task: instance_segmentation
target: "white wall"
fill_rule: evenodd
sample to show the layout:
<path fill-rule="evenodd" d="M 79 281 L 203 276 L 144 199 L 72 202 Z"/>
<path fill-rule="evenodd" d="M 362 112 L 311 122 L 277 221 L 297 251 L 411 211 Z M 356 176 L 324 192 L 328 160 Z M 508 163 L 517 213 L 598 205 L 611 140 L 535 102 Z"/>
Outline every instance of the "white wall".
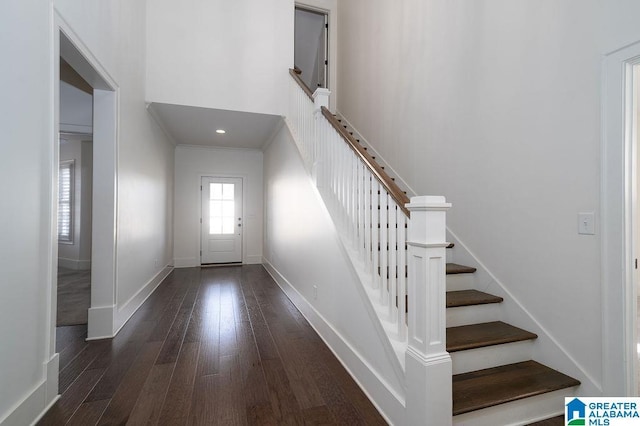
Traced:
<path fill-rule="evenodd" d="M 360 283 L 340 242 L 331 218 L 316 188 L 305 170 L 300 156 L 287 126 L 283 126 L 264 154 L 265 198 L 265 233 L 264 252 L 265 264 L 296 305 L 355 377 L 386 416 L 397 424 L 404 401 L 404 385 L 396 374 L 391 361 L 386 357 L 372 319 L 367 312 L 363 301 L 366 297 L 359 290 Z M 317 299 L 313 294 L 317 285 Z"/>
<path fill-rule="evenodd" d="M 53 58 L 52 9 L 50 0 L 11 0 L 0 4 L 0 55 L 11 60 L 11 66 L 1 67 L 0 78 L 5 84 L 0 107 L 0 123 L 6 143 L 0 161 L 0 175 L 5 182 L 20 183 L 15 185 L 3 185 L 0 221 L 6 224 L 0 244 L 0 266 L 3 272 L 0 318 L 0 424 L 5 425 L 30 424 L 56 395 L 58 367 L 53 345 L 55 298 L 52 287 L 54 266 L 57 254 L 53 204 L 55 182 L 51 179 L 58 166 L 53 103 L 56 86 Z M 119 86 L 118 264 L 117 287 L 118 301 L 127 300 L 155 276 L 172 258 L 171 208 L 173 189 L 173 148 L 145 110 L 144 83 L 145 2 L 88 0 L 80 3 L 70 0 L 55 0 L 55 5 L 76 34 L 110 74 Z"/>
<path fill-rule="evenodd" d="M 429 1 L 409 0 L 400 6 L 380 0 L 339 2 L 339 109 L 418 194 L 444 195 L 454 204 L 448 215 L 449 227 L 569 353 L 597 383 L 602 383 L 602 346 L 608 332 L 601 327 L 600 236 L 577 235 L 577 212 L 600 211 L 600 98 L 601 54 L 640 38 L 637 1 L 610 1 L 515 2 L 503 1 L 468 2 L 444 0 Z"/>
<path fill-rule="evenodd" d="M 201 177 L 205 176 L 228 177 L 243 177 L 243 210 L 244 214 L 243 249 L 243 262 L 251 264 L 262 262 L 263 216 L 263 154 L 261 150 L 212 148 L 179 145 L 176 149 L 175 158 L 175 169 L 174 254 L 176 267 L 200 266 L 200 233 L 201 203 L 200 193 Z"/>
<path fill-rule="evenodd" d="M 92 141 L 77 140 L 61 140 L 59 157 L 61 161 L 74 160 L 74 181 L 72 235 L 72 243 L 58 243 L 58 266 L 74 269 L 90 269 L 91 253 L 91 223 L 92 171 Z"/>
<path fill-rule="evenodd" d="M 58 375 L 50 372 L 47 364 L 51 358 L 48 348 L 48 312 L 51 308 L 47 285 L 51 280 L 52 257 L 50 253 L 53 239 L 51 192 L 52 184 L 50 177 L 54 168 L 53 154 L 54 140 L 52 131 L 54 123 L 51 108 L 53 88 L 52 67 L 50 60 L 50 9 L 48 0 L 12 0 L 0 2 L 0 56 L 11 59 L 11 65 L 0 67 L 0 76 L 4 89 L 0 104 L 0 126 L 3 130 L 3 154 L 0 158 L 0 177 L 5 184 L 0 191 L 1 195 L 0 223 L 5 224 L 0 242 L 0 267 L 3 272 L 0 302 L 0 339 L 2 345 L 0 359 L 0 424 L 28 424 L 52 397 L 53 391 L 46 389 L 46 378 Z"/>
<path fill-rule="evenodd" d="M 287 70 L 293 66 L 294 7 L 293 0 L 198 0 L 190 2 L 188 8 L 182 3 L 169 0 L 148 1 L 147 58 L 147 99 L 152 102 L 168 103 L 281 115 L 286 111 L 286 97 L 282 97 L 288 86 Z"/>

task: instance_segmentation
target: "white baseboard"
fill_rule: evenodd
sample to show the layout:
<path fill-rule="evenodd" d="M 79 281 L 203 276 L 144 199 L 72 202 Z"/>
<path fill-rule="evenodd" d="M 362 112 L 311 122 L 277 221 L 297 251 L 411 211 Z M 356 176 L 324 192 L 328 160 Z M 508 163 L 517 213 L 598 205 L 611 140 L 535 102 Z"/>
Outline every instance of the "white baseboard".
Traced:
<path fill-rule="evenodd" d="M 115 305 L 110 306 L 94 307 L 89 308 L 88 313 L 88 322 L 87 341 L 111 338 L 115 335 L 114 330 Z"/>
<path fill-rule="evenodd" d="M 402 424 L 405 414 L 404 400 L 401 396 L 396 394 L 362 357 L 358 352 L 293 286 L 267 259 L 263 258 L 262 264 L 274 280 L 303 315 L 347 371 L 389 424 Z"/>
<path fill-rule="evenodd" d="M 200 266 L 200 262 L 198 258 L 193 257 L 189 257 L 187 258 L 174 258 L 174 263 L 173 263 L 175 268 L 182 268 L 195 267 Z"/>
<path fill-rule="evenodd" d="M 75 270 L 91 270 L 91 260 L 67 259 L 69 258 L 58 258 L 58 265 L 65 268 Z"/>
<path fill-rule="evenodd" d="M 93 307 L 89 309 L 88 334 L 86 341 L 113 338 L 137 310 L 169 274 L 174 268 L 171 266 L 166 266 L 160 271 L 149 281 L 133 296 L 119 308 L 117 306 Z"/>
<path fill-rule="evenodd" d="M 55 353 L 51 358 L 45 365 L 46 377 L 45 401 L 52 401 L 57 400 L 59 396 L 58 392 L 59 386 L 59 353 Z"/>
<path fill-rule="evenodd" d="M 262 264 L 262 259 L 263 259 L 261 255 L 247 255 L 245 259 L 244 264 Z"/>
<path fill-rule="evenodd" d="M 172 271 L 174 267 L 166 266 L 160 271 L 135 294 L 116 311 L 115 323 L 115 330 L 113 334 L 115 336 L 124 325 L 146 300 Z"/>
<path fill-rule="evenodd" d="M 182 268 L 197 267 L 201 266 L 199 258 L 189 257 L 191 258 L 174 258 L 174 268 Z M 262 264 L 262 255 L 248 255 L 243 259 L 243 264 Z"/>
<path fill-rule="evenodd" d="M 5 417 L 0 419 L 0 426 L 35 425 L 55 402 L 59 399 L 58 390 L 58 381 L 59 357 L 57 353 L 48 361 L 44 365 L 44 374 L 46 378 L 39 384 L 12 409 L 11 409 Z"/>

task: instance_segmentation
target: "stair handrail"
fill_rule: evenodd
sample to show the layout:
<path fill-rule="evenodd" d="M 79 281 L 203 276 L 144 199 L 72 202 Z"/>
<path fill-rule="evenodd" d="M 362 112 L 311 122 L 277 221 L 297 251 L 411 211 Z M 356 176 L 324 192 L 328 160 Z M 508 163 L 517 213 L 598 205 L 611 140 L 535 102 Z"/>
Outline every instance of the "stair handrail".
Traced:
<path fill-rule="evenodd" d="M 404 214 L 410 218 L 410 211 L 404 206 L 411 201 L 409 198 L 384 170 L 372 157 L 357 141 L 352 135 L 348 133 L 331 112 L 324 106 L 321 109 L 322 114 L 342 137 L 348 145 L 371 171 L 375 177 L 391 196 Z M 299 73 L 294 69 L 290 68 L 289 72 L 292 77 L 297 83 L 310 100 L 314 101 L 314 94 L 311 90 L 301 78 Z"/>
<path fill-rule="evenodd" d="M 386 334 L 380 349 L 397 358 L 405 384 L 403 424 L 424 424 L 428 418 L 431 424 L 450 425 L 452 409 L 451 357 L 446 350 L 446 227 L 446 212 L 451 206 L 444 197 L 426 196 L 408 197 L 376 161 L 328 109 L 330 91 L 320 87 L 313 93 L 291 68 L 290 110 L 286 119 L 306 169 L 322 197 L 357 274 L 362 277 L 362 287 L 369 301 L 367 309 L 376 322 L 381 337 Z M 434 392 L 434 382 L 439 390 Z"/>
<path fill-rule="evenodd" d="M 307 96 L 313 101 L 313 93 L 311 90 L 301 78 L 299 73 L 294 69 L 290 68 L 289 71 L 290 74 L 293 78 L 298 84 Z"/>
<path fill-rule="evenodd" d="M 342 137 L 348 145 L 369 169 L 378 181 L 394 200 L 403 213 L 409 218 L 410 212 L 405 206 L 410 202 L 409 198 L 395 182 L 364 148 L 340 123 L 337 119 L 324 105 L 321 109 L 323 115 L 333 127 Z"/>

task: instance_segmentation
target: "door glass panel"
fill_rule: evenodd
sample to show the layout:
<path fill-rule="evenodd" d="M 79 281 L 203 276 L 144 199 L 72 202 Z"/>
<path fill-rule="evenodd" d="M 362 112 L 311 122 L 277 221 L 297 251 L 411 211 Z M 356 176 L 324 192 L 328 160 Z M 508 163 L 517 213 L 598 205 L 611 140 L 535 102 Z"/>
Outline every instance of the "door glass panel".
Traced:
<path fill-rule="evenodd" d="M 235 192 L 234 184 L 210 183 L 210 202 L 209 217 L 210 228 L 209 235 L 224 234 L 234 234 L 235 202 L 234 198 Z"/>
<path fill-rule="evenodd" d="M 235 184 L 222 184 L 222 199 L 227 200 L 234 200 L 234 193 L 235 187 L 234 189 Z"/>

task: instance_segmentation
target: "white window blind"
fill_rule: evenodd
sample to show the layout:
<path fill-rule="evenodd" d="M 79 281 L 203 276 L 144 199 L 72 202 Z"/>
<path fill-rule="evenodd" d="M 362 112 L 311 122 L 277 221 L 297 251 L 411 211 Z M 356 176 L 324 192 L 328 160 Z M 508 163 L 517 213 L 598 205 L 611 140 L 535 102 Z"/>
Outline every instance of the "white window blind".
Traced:
<path fill-rule="evenodd" d="M 72 243 L 73 241 L 72 227 L 73 219 L 73 191 L 74 169 L 74 160 L 60 162 L 58 193 L 58 241 Z"/>

